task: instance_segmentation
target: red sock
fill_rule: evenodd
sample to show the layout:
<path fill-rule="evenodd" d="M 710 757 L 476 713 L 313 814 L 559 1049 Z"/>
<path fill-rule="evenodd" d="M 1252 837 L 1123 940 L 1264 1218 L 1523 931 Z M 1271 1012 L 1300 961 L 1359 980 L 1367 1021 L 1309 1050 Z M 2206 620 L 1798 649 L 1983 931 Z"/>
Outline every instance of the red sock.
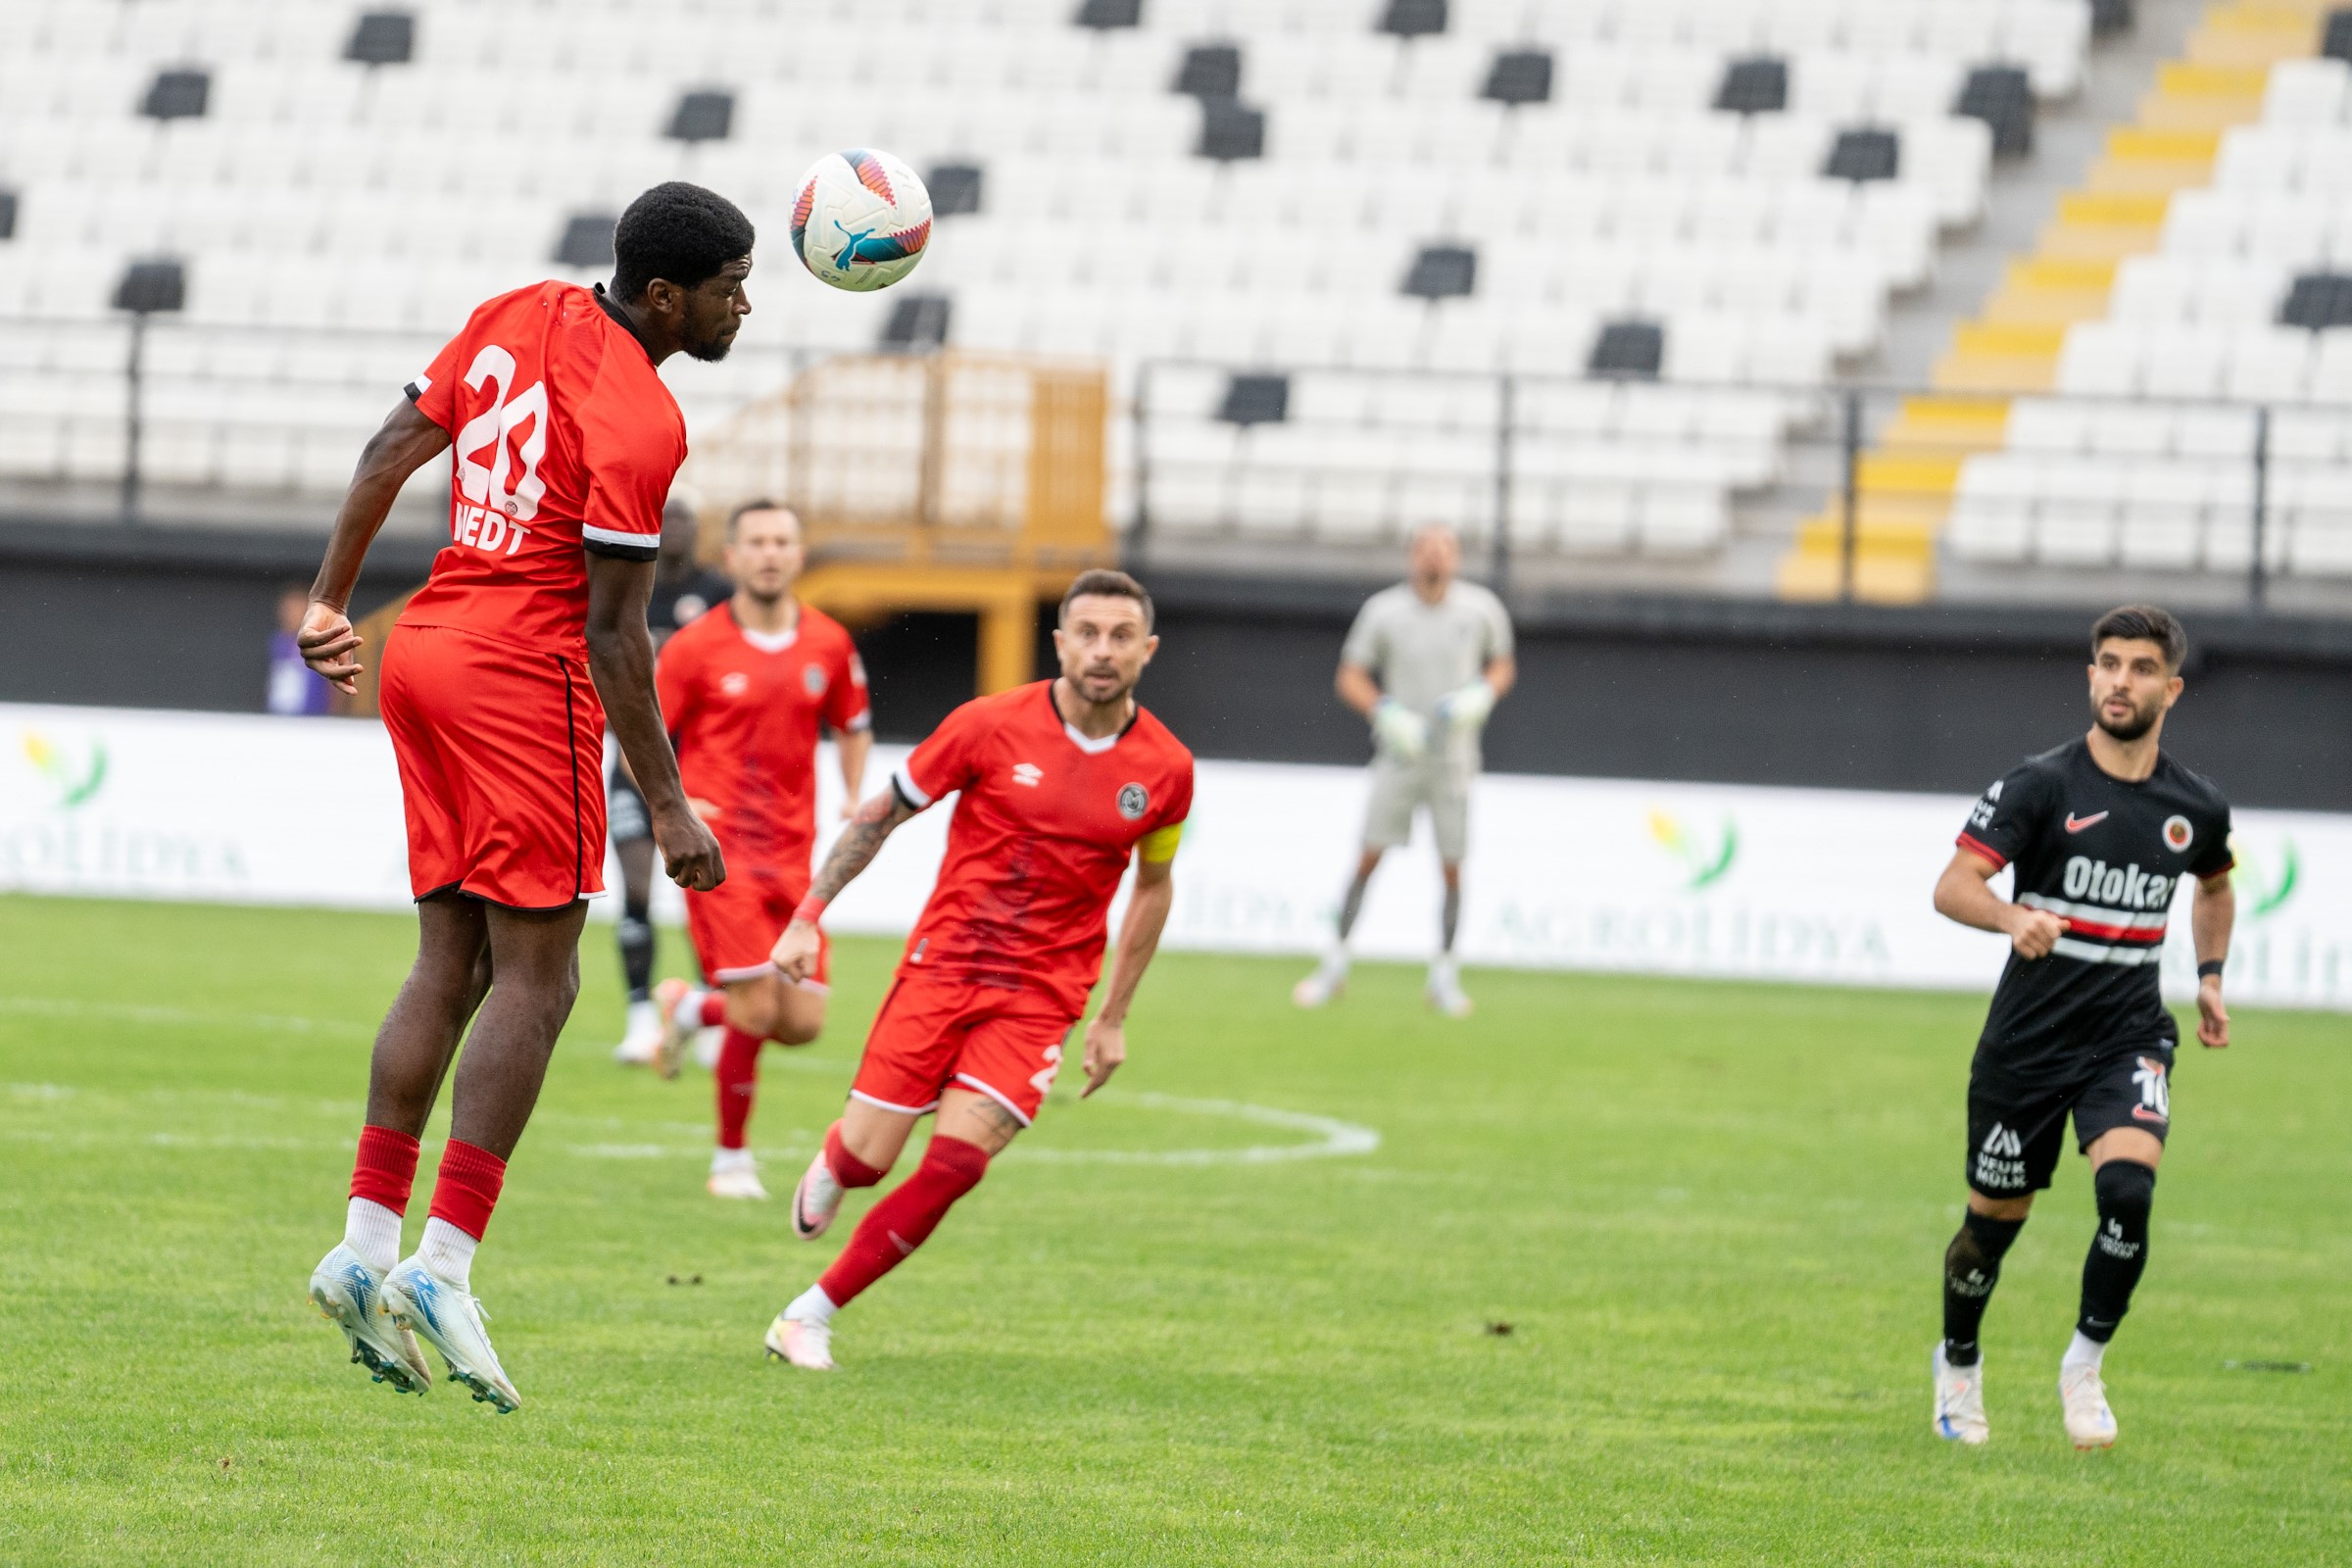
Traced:
<path fill-rule="evenodd" d="M 429 1214 L 456 1227 L 478 1242 L 482 1238 L 503 1187 L 507 1162 L 477 1147 L 454 1138 L 448 1140 L 439 1167 Z"/>
<path fill-rule="evenodd" d="M 837 1120 L 829 1129 L 823 1144 L 825 1161 L 836 1182 L 845 1189 L 858 1189 L 876 1186 L 887 1172 L 888 1166 L 878 1168 L 867 1164 L 847 1150 L 841 1136 L 841 1123 Z"/>
<path fill-rule="evenodd" d="M 729 1025 L 725 1030 L 714 1073 L 719 1148 L 732 1151 L 743 1149 L 757 1089 L 758 1058 L 764 1041 Z"/>
<path fill-rule="evenodd" d="M 396 1214 L 405 1214 L 419 1155 L 419 1140 L 395 1130 L 371 1124 L 363 1126 L 349 1197 L 372 1200 Z"/>
<path fill-rule="evenodd" d="M 845 1305 L 916 1250 L 933 1232 L 950 1207 L 982 1180 L 990 1156 L 976 1145 L 935 1134 L 917 1170 L 865 1214 L 846 1248 L 817 1283 L 836 1307 Z"/>
<path fill-rule="evenodd" d="M 722 990 L 712 990 L 706 993 L 700 1006 L 697 1016 L 702 1027 L 719 1026 L 725 1023 L 726 995 Z"/>

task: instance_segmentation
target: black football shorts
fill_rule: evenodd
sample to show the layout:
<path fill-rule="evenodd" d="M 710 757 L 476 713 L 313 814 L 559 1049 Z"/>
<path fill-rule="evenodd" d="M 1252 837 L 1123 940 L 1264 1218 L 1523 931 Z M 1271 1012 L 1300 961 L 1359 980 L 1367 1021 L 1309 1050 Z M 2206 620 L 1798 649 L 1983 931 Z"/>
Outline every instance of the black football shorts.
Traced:
<path fill-rule="evenodd" d="M 1978 1193 L 1994 1200 L 2017 1197 L 2048 1188 L 2063 1149 L 2066 1117 L 2072 1112 L 2078 1151 L 2118 1127 L 2135 1127 L 2164 1141 L 2169 1128 L 2170 1076 L 2176 1051 L 2169 1043 L 2158 1042 L 2142 1048 L 2106 1054 L 2087 1063 L 2080 1076 L 2054 1083 L 2045 1078 L 2021 1079 L 1980 1051 L 1972 1068 L 1968 1097 L 1967 1184 Z"/>

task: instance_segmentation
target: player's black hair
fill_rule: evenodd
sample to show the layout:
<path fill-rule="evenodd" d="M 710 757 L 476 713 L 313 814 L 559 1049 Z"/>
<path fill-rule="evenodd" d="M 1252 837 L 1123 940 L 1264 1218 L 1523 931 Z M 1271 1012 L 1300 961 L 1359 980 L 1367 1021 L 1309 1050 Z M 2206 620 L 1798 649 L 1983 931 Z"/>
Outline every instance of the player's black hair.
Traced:
<path fill-rule="evenodd" d="M 731 540 L 735 538 L 740 520 L 743 516 L 756 512 L 768 511 L 793 512 L 787 503 L 765 497 L 758 497 L 744 502 L 733 508 L 729 514 L 726 524 L 727 537 Z"/>
<path fill-rule="evenodd" d="M 711 191 L 686 182 L 672 181 L 653 186 L 631 202 L 618 220 L 613 237 L 614 257 L 612 293 L 624 304 L 638 299 L 651 281 L 660 278 L 689 289 L 714 276 L 726 264 L 752 253 L 756 236 L 753 224 L 738 206 Z"/>
<path fill-rule="evenodd" d="M 1095 568 L 1080 573 L 1065 592 L 1057 616 L 1057 621 L 1066 623 L 1069 606 L 1075 599 L 1084 596 L 1125 597 L 1136 601 L 1140 606 L 1149 632 L 1155 626 L 1155 610 L 1151 596 L 1139 581 L 1125 572 L 1106 568 Z"/>
<path fill-rule="evenodd" d="M 2187 650 L 2187 634 L 2177 617 L 2161 608 L 2144 604 L 2119 607 L 2102 615 L 2092 629 L 2091 644 L 2094 661 L 2100 644 L 2112 639 L 2155 642 L 2161 647 L 2168 667 L 2177 671 L 2182 666 Z"/>

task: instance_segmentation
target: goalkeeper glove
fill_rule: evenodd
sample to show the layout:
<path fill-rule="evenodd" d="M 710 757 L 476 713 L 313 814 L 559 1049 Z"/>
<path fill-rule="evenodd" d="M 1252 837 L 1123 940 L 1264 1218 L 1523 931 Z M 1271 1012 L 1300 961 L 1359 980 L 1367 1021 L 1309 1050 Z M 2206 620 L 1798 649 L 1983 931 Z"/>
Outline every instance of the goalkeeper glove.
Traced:
<path fill-rule="evenodd" d="M 1439 720 L 1460 730 L 1474 730 L 1483 726 L 1490 715 L 1496 700 L 1493 687 L 1483 678 L 1471 682 L 1441 699 L 1437 710 Z"/>
<path fill-rule="evenodd" d="M 1427 751 L 1430 737 L 1428 720 L 1392 698 L 1382 698 L 1372 713 L 1372 728 L 1379 742 L 1395 755 L 1406 761 L 1418 760 Z"/>

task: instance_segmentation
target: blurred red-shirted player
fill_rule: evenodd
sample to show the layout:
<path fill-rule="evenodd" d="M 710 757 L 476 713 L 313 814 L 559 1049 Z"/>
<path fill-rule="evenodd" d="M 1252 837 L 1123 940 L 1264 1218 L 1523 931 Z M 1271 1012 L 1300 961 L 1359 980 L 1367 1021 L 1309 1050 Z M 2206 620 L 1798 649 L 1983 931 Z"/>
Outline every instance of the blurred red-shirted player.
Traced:
<path fill-rule="evenodd" d="M 618 220 L 612 291 L 548 281 L 480 306 L 368 444 L 338 517 L 298 641 L 313 667 L 350 692 L 361 666 L 346 608 L 367 550 L 406 478 L 453 446 L 452 542 L 386 640 L 380 703 L 401 774 L 420 932 L 418 956 L 376 1039 L 344 1239 L 313 1273 L 311 1295 L 377 1379 L 421 1394 L 430 1381 L 416 1336 L 440 1349 L 454 1377 L 504 1413 L 520 1402 L 487 1339 L 470 1290 L 469 1267 L 577 989 L 576 950 L 588 897 L 600 892 L 605 826 L 600 765 L 606 713 L 645 793 L 669 873 L 688 889 L 710 889 L 725 875 L 718 845 L 688 808 L 656 703 L 646 612 L 665 497 L 686 450 L 683 419 L 655 368 L 673 353 L 721 359 L 741 324 L 754 229 L 734 205 L 697 186 L 667 183 L 640 195 Z M 453 1087 L 453 1121 L 418 1251 L 398 1261 L 403 1222 L 426 1120 L 468 1019 L 474 1020 Z"/>
<path fill-rule="evenodd" d="M 1124 572 L 1083 572 L 1065 595 L 1054 636 L 1062 676 L 969 703 L 953 712 L 844 831 L 773 954 L 786 977 L 809 975 L 822 958 L 821 912 L 896 827 L 945 795 L 959 795 L 937 883 L 871 1031 L 843 1117 L 834 1124 L 793 1197 L 793 1229 L 806 1239 L 824 1232 L 848 1188 L 875 1185 L 895 1161 L 918 1117 L 937 1110 L 935 1129 L 919 1169 L 867 1213 L 831 1268 L 770 1324 L 767 1348 L 803 1368 L 829 1370 L 832 1314 L 912 1251 L 1041 1107 L 1102 965 L 1108 908 L 1130 862 L 1137 876 L 1101 1009 L 1085 1034 L 1084 1065 L 1091 1095 L 1125 1058 L 1124 1018 L 1169 911 L 1173 858 L 1193 796 L 1193 757 L 1132 695 L 1156 646 L 1149 595 Z"/>
<path fill-rule="evenodd" d="M 729 874 L 717 889 L 686 895 L 689 932 L 705 975 L 721 989 L 708 993 L 673 978 L 657 989 L 663 1024 L 660 1068 L 672 1077 L 689 1041 L 701 1028 L 725 1024 L 715 1071 L 717 1139 L 708 1185 L 714 1197 L 765 1199 L 745 1136 L 756 1094 L 758 1054 L 768 1039 L 792 1047 L 814 1040 L 824 1025 L 828 977 L 823 953 L 807 978 L 786 981 L 770 959 L 774 944 L 809 886 L 815 830 L 817 742 L 825 727 L 836 734 L 848 812 L 858 800 L 871 742 L 867 682 L 850 635 L 840 623 L 790 596 L 807 557 L 798 516 L 777 503 L 758 500 L 737 509 L 727 525 L 726 567 L 737 585 L 733 598 L 676 632 L 660 655 L 657 686 L 690 804 L 720 841 Z"/>

